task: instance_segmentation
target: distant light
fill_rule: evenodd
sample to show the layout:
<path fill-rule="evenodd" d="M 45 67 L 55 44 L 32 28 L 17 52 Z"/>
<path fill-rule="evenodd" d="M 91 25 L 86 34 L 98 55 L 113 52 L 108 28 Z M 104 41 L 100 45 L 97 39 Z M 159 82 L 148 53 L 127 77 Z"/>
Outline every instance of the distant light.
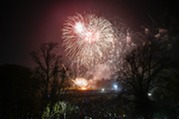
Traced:
<path fill-rule="evenodd" d="M 113 87 L 116 91 L 118 89 L 118 85 L 116 84 L 114 84 Z"/>
<path fill-rule="evenodd" d="M 123 117 L 126 117 L 125 113 L 124 115 L 123 113 Z"/>
<path fill-rule="evenodd" d="M 102 87 L 101 92 L 104 92 L 106 90 L 103 88 Z"/>
<path fill-rule="evenodd" d="M 152 96 L 152 93 L 148 93 L 148 96 Z"/>

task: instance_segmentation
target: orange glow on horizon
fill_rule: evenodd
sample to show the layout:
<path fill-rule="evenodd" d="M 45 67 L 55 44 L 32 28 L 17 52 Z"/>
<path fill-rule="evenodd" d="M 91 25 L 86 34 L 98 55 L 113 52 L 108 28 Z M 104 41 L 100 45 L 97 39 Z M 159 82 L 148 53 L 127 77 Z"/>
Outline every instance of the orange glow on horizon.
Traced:
<path fill-rule="evenodd" d="M 85 87 L 81 87 L 80 90 L 87 90 L 87 88 Z"/>

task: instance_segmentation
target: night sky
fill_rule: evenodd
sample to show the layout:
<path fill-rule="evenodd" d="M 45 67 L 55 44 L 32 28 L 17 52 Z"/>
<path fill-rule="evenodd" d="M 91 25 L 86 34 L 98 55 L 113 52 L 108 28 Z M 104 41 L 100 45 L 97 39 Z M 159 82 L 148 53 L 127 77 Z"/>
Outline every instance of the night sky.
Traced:
<path fill-rule="evenodd" d="M 118 17 L 124 20 L 127 24 L 131 25 L 136 24 L 142 20 L 147 14 L 158 15 L 159 11 L 164 9 L 172 15 L 175 16 L 177 13 L 177 9 L 178 5 L 176 2 L 163 0 L 146 0 L 148 1 L 142 0 L 63 0 L 55 1 L 51 0 L 41 1 L 31 1 L 33 0 L 25 1 L 19 1 L 13 0 L 15 1 L 8 1 L 1 4 L 2 13 L 1 16 L 1 21 L 2 25 L 1 29 L 2 31 L 0 47 L 0 64 L 19 64 L 27 66 L 31 66 L 31 61 L 29 53 L 35 49 L 43 42 L 52 41 L 57 42 L 60 44 L 62 43 L 61 36 L 61 30 L 64 22 L 68 16 L 73 16 L 76 12 L 81 13 L 90 11 L 94 11 L 98 15 L 102 15 L 107 18 L 112 19 Z M 64 54 L 63 53 L 62 47 L 59 51 L 60 54 Z"/>

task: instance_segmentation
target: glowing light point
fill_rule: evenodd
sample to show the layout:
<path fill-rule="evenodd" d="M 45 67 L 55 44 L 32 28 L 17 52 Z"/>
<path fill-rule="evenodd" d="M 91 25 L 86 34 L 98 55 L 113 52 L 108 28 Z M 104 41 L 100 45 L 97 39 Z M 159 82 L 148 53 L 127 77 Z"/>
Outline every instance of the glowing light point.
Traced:
<path fill-rule="evenodd" d="M 75 25 L 75 30 L 80 33 L 83 31 L 83 26 L 81 22 L 77 22 Z"/>
<path fill-rule="evenodd" d="M 152 97 L 152 93 L 148 93 L 149 98 L 151 95 Z"/>
<path fill-rule="evenodd" d="M 101 92 L 104 92 L 106 90 L 103 88 L 102 87 Z"/>
<path fill-rule="evenodd" d="M 118 87 L 115 83 L 113 86 L 114 90 L 118 90 Z"/>

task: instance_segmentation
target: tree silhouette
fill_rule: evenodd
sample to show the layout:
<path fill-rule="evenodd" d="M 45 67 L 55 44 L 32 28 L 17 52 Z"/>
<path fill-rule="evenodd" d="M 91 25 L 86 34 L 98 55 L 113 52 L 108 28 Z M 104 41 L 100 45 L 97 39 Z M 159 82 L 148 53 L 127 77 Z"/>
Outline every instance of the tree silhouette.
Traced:
<path fill-rule="evenodd" d="M 41 96 L 42 100 L 42 106 L 44 110 L 49 103 L 52 105 L 56 102 L 60 100 L 61 97 L 60 92 L 64 91 L 65 89 L 64 81 L 68 78 L 67 74 L 68 74 L 66 67 L 62 62 L 61 60 L 62 56 L 58 55 L 58 44 L 56 43 L 51 42 L 47 43 L 41 44 L 40 48 L 37 50 L 31 53 L 31 55 L 35 63 L 36 63 L 35 72 L 34 76 L 38 79 L 39 83 L 39 95 Z"/>
<path fill-rule="evenodd" d="M 162 73 L 168 68 L 169 64 L 169 59 L 167 54 L 169 49 L 165 45 L 163 42 L 154 40 L 152 41 L 153 40 L 146 42 L 139 46 L 135 49 L 130 52 L 125 58 L 124 60 L 120 65 L 118 69 L 118 73 L 119 77 L 118 76 L 119 81 L 123 87 L 124 92 L 126 92 L 126 94 L 129 100 L 132 101 L 138 111 L 141 115 L 147 119 L 153 118 L 152 117 L 152 116 L 155 110 L 154 104 L 152 100 L 150 98 L 151 93 L 158 87 L 162 86 L 161 80 L 165 80 L 162 77 Z"/>
<path fill-rule="evenodd" d="M 120 95 L 119 95 L 121 103 L 123 103 L 124 109 L 137 118 L 141 116 L 147 119 L 151 119 L 153 115 L 157 113 L 161 113 L 161 107 L 165 111 L 167 106 L 164 106 L 160 98 L 164 96 L 163 92 L 172 94 L 169 89 L 172 83 L 177 81 L 176 78 L 171 77 L 177 77 L 173 71 L 178 72 L 178 69 L 173 68 L 176 63 L 176 45 L 178 36 L 177 27 L 173 24 L 174 22 L 169 15 L 163 15 L 165 16 L 160 15 L 154 19 L 151 15 L 146 24 L 142 26 L 143 30 L 140 32 L 141 36 L 132 38 L 133 40 L 137 39 L 141 39 L 143 42 L 139 44 L 127 54 L 123 60 L 120 59 L 116 62 L 117 68 L 116 72 L 118 76 L 118 80 L 120 83 L 123 89 Z M 176 88 L 171 89 L 176 92 Z M 157 98 L 156 94 L 160 94 Z M 177 93 L 172 93 L 174 96 Z M 173 117 L 167 116 L 171 118 L 175 118 Z M 175 101 L 177 96 L 175 96 Z M 174 103 L 170 103 L 170 105 Z"/>

